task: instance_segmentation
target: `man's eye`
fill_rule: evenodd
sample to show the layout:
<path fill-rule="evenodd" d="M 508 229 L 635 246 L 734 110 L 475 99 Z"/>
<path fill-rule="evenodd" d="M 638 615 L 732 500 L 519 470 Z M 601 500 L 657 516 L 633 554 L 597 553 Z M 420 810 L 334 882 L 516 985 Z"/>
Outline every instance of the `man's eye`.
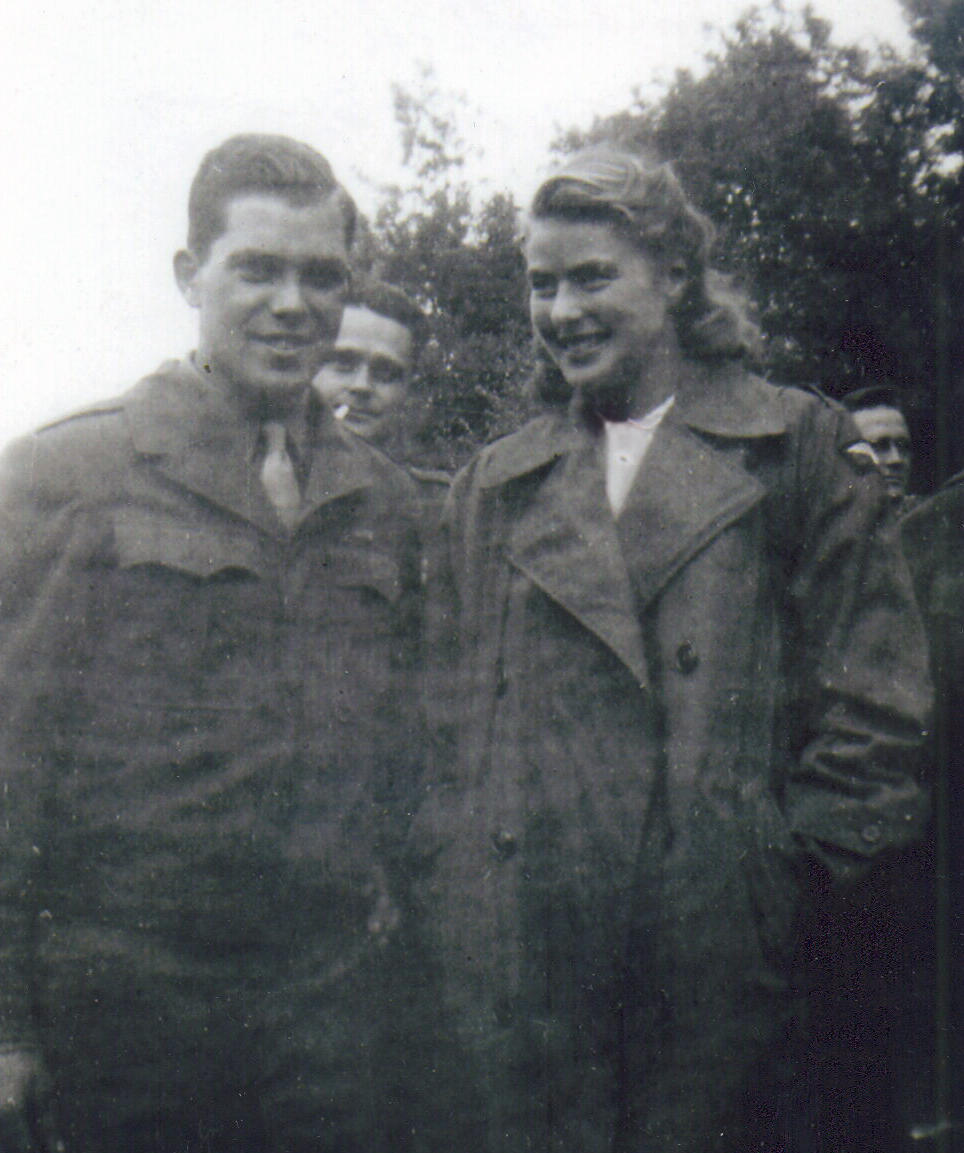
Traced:
<path fill-rule="evenodd" d="M 270 281 L 276 272 L 276 266 L 269 260 L 251 259 L 245 261 L 238 266 L 238 274 L 243 281 L 250 283 L 264 283 Z"/>
<path fill-rule="evenodd" d="M 358 365 L 358 361 L 356 357 L 346 354 L 342 354 L 336 353 L 329 362 L 330 366 L 339 372 L 346 373 L 354 372 Z"/>
<path fill-rule="evenodd" d="M 533 296 L 542 297 L 551 296 L 556 288 L 552 279 L 534 276 L 530 278 L 529 286 L 530 292 Z"/>
<path fill-rule="evenodd" d="M 371 376 L 374 382 L 383 385 L 394 385 L 402 382 L 403 374 L 401 370 L 393 366 L 386 365 L 382 366 L 374 364 L 371 368 Z"/>
<path fill-rule="evenodd" d="M 333 261 L 310 265 L 305 268 L 302 275 L 303 286 L 310 290 L 320 292 L 330 292 L 341 288 L 346 282 L 346 275 L 344 267 L 338 262 Z"/>

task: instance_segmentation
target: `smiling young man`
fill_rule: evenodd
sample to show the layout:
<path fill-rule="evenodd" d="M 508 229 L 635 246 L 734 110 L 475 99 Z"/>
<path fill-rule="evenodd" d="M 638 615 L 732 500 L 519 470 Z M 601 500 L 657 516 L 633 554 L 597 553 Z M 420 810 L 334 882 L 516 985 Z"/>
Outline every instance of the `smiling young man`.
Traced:
<path fill-rule="evenodd" d="M 5 708 L 0 754 L 0 1143 L 5 1153 L 66 1147 L 92 1153 L 165 1153 L 196 1148 L 255 1153 L 397 1149 L 405 1144 L 380 1064 L 389 972 L 396 967 L 398 913 L 390 889 L 394 815 L 403 802 L 418 568 L 415 496 L 406 473 L 339 427 L 310 388 L 341 317 L 356 210 L 321 154 L 284 136 L 233 136 L 206 156 L 191 187 L 188 245 L 174 257 L 177 283 L 199 320 L 196 352 L 166 364 L 118 399 L 55 423 L 9 448 L 0 463 L 0 682 Z"/>

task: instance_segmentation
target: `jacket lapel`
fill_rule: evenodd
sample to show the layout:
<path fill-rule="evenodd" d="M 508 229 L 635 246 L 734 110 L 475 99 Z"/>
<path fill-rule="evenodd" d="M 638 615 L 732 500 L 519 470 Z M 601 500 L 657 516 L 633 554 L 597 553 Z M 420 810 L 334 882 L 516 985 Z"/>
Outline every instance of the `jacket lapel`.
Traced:
<path fill-rule="evenodd" d="M 604 479 L 593 438 L 587 434 L 569 442 L 512 526 L 507 549 L 511 563 L 601 640 L 627 665 L 640 685 L 645 686 L 648 679 L 641 634 L 627 570 L 605 492 Z"/>
<path fill-rule="evenodd" d="M 361 446 L 352 442 L 327 415 L 323 415 L 319 434 L 314 443 L 311 467 L 304 495 L 300 521 L 305 521 L 323 506 L 371 486 L 373 479 L 370 458 Z"/>
<path fill-rule="evenodd" d="M 173 363 L 135 389 L 125 404 L 135 446 L 157 471 L 177 485 L 274 536 L 288 535 L 262 487 L 254 461 L 257 450 L 258 426 L 240 420 L 235 410 L 188 365 Z M 312 460 L 299 522 L 305 521 L 321 506 L 371 484 L 370 467 L 365 454 L 349 443 L 323 410 L 320 414 L 311 446 Z"/>
<path fill-rule="evenodd" d="M 644 605 L 654 598 L 681 567 L 718 534 L 762 500 L 766 491 L 762 483 L 741 466 L 739 444 L 716 445 L 698 436 L 672 409 L 656 431 L 617 524 L 622 551 L 640 602 Z"/>
<path fill-rule="evenodd" d="M 235 411 L 216 390 L 186 363 L 172 362 L 144 381 L 128 396 L 125 406 L 134 444 L 147 464 L 174 484 L 274 535 L 282 528 L 251 464 L 256 447 L 257 429 L 242 422 Z"/>

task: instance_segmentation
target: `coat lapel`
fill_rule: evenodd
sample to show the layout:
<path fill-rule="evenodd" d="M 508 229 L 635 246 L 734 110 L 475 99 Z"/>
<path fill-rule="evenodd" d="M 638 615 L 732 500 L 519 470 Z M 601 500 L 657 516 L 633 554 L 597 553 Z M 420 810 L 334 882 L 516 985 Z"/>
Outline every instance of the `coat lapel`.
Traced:
<path fill-rule="evenodd" d="M 262 487 L 254 461 L 257 450 L 258 426 L 241 421 L 233 408 L 189 366 L 172 363 L 133 391 L 125 405 L 136 449 L 168 480 L 273 536 L 288 535 Z M 319 507 L 371 484 L 368 458 L 347 440 L 325 413 L 321 413 L 311 447 L 312 459 L 299 523 L 307 520 Z"/>
<path fill-rule="evenodd" d="M 671 411 L 657 430 L 638 473 L 617 526 L 622 549 L 640 603 L 649 603 L 662 589 L 674 574 L 713 538 L 762 499 L 766 491 L 762 483 L 737 463 L 735 447 L 717 447 L 700 437 Z"/>
<path fill-rule="evenodd" d="M 510 562 L 610 648 L 627 665 L 641 686 L 648 680 L 641 635 L 628 574 L 605 493 L 604 480 L 593 438 L 588 434 L 575 440 L 562 452 L 511 528 L 508 547 Z"/>
<path fill-rule="evenodd" d="M 348 435 L 340 431 L 333 420 L 323 415 L 321 428 L 313 446 L 312 462 L 299 521 L 305 521 L 323 506 L 371 486 L 373 479 L 370 458 L 360 446 L 348 440 Z"/>
<path fill-rule="evenodd" d="M 135 447 L 148 465 L 176 485 L 273 535 L 282 528 L 251 464 L 255 450 L 257 430 L 241 421 L 238 415 L 215 388 L 186 363 L 172 362 L 137 386 L 126 400 L 125 407 Z"/>

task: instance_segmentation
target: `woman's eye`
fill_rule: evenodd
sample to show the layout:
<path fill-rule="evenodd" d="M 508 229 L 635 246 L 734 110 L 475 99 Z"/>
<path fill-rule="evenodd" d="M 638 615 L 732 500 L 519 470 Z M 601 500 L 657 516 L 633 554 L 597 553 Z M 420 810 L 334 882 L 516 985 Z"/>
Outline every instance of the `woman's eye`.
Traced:
<path fill-rule="evenodd" d="M 580 289 L 591 292 L 600 290 L 611 284 L 614 278 L 612 274 L 601 270 L 592 270 L 578 276 L 573 277 L 573 283 Z"/>

